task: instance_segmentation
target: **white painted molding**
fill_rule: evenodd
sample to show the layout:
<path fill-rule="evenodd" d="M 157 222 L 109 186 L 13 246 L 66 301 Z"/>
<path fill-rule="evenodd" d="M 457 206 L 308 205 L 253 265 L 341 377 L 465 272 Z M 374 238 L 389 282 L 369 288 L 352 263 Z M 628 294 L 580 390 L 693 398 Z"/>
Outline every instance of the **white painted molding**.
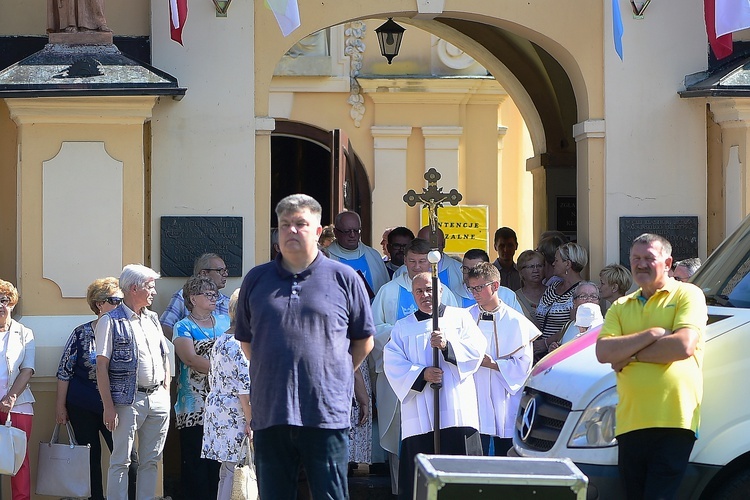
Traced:
<path fill-rule="evenodd" d="M 60 288 L 63 298 L 84 298 L 87 287 L 94 279 L 107 276 L 118 275 L 122 268 L 123 227 L 123 162 L 113 158 L 106 152 L 104 142 L 64 142 L 56 156 L 42 163 L 42 188 L 43 198 L 42 229 L 43 277 L 52 281 Z"/>
<path fill-rule="evenodd" d="M 452 69 L 461 70 L 468 68 L 477 63 L 471 56 L 461 49 L 450 43 L 442 39 L 438 39 L 436 46 L 436 52 L 441 63 Z"/>
<path fill-rule="evenodd" d="M 573 127 L 573 135 L 576 142 L 580 142 L 582 140 L 593 138 L 601 138 L 605 137 L 605 120 L 601 119 L 592 119 L 577 123 Z"/>
<path fill-rule="evenodd" d="M 255 129 L 256 135 L 268 135 L 275 130 L 275 119 L 272 117 L 265 116 L 267 117 L 255 117 Z"/>
<path fill-rule="evenodd" d="M 374 148 L 377 150 L 406 150 L 408 145 L 408 139 L 412 133 L 412 126 L 371 126 L 371 133 L 374 139 Z"/>
<path fill-rule="evenodd" d="M 743 99 L 725 98 L 712 98 L 708 100 L 714 121 L 721 126 L 722 129 L 733 128 L 746 128 L 750 127 L 750 104 Z"/>
<path fill-rule="evenodd" d="M 417 15 L 413 18 L 418 19 L 431 20 L 443 13 L 445 5 L 445 0 L 417 0 Z"/>
<path fill-rule="evenodd" d="M 498 150 L 500 151 L 504 149 L 504 139 L 507 133 L 508 129 L 508 127 L 504 126 L 498 126 Z"/>
<path fill-rule="evenodd" d="M 356 128 L 360 127 L 361 121 L 365 113 L 365 102 L 361 87 L 357 79 L 363 66 L 363 59 L 366 46 L 364 41 L 366 29 L 366 23 L 362 21 L 352 21 L 346 25 L 344 32 L 345 38 L 344 43 L 345 47 L 344 51 L 345 55 L 349 57 L 350 61 L 349 78 L 350 76 L 350 94 L 347 100 L 351 107 L 350 111 L 350 115 Z"/>

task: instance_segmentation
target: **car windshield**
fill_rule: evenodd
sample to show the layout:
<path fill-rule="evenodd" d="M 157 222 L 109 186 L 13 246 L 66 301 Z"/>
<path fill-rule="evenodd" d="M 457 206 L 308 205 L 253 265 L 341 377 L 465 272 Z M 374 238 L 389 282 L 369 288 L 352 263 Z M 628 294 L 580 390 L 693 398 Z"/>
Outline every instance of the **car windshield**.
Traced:
<path fill-rule="evenodd" d="M 742 222 L 738 229 L 717 248 L 695 274 L 690 281 L 701 288 L 705 292 L 708 305 L 719 305 L 733 307 L 750 308 L 750 216 Z"/>

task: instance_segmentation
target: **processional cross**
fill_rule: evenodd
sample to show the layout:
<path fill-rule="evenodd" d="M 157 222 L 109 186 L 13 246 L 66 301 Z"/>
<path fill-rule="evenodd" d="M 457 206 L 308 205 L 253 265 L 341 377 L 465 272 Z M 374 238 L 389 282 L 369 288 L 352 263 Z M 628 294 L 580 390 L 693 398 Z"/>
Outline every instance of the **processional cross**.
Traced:
<path fill-rule="evenodd" d="M 417 194 L 413 189 L 408 191 L 402 199 L 411 207 L 421 202 L 423 207 L 428 209 L 431 251 L 428 256 L 431 265 L 432 277 L 432 331 L 439 330 L 439 321 L 438 264 L 441 258 L 441 254 L 438 247 L 438 230 L 439 226 L 438 211 L 446 202 L 456 206 L 462 199 L 462 195 L 455 188 L 445 194 L 442 188 L 437 186 L 437 182 L 441 179 L 441 175 L 435 168 L 431 168 L 423 175 L 428 184 L 428 188 L 423 188 L 421 194 Z M 440 409 L 439 390 L 443 384 L 433 383 L 434 405 L 434 454 L 440 454 Z M 440 353 L 438 348 L 433 348 L 433 367 L 440 368 Z"/>
<path fill-rule="evenodd" d="M 428 184 L 428 188 L 423 188 L 421 194 L 417 194 L 413 189 L 408 191 L 403 198 L 404 202 L 413 208 L 420 201 L 423 205 L 423 207 L 428 209 L 428 213 L 430 229 L 430 242 L 433 249 L 438 249 L 437 239 L 438 221 L 438 208 L 442 207 L 444 203 L 448 202 L 452 205 L 457 205 L 462 199 L 462 195 L 454 188 L 448 193 L 443 193 L 443 188 L 437 186 L 437 182 L 441 179 L 441 175 L 435 168 L 431 168 L 423 175 Z"/>

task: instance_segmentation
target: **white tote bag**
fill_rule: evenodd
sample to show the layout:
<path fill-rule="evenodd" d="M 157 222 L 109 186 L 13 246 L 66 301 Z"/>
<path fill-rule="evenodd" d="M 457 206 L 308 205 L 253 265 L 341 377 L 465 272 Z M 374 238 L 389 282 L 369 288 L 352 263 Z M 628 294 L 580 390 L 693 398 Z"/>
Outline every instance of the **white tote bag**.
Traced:
<path fill-rule="evenodd" d="M 26 454 L 27 444 L 26 435 L 24 431 L 20 429 L 12 427 L 11 414 L 8 412 L 5 425 L 0 426 L 0 456 L 0 474 L 15 476 L 22 464 Z"/>

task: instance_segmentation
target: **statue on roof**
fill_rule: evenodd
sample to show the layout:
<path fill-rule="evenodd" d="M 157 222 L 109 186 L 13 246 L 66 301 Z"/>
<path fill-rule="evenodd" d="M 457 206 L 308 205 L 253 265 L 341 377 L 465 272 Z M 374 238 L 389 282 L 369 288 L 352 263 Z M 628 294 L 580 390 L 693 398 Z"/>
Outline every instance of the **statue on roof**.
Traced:
<path fill-rule="evenodd" d="M 107 25 L 104 15 L 104 0 L 47 0 L 47 33 L 74 33 L 91 31 L 96 32 L 108 32 L 112 31 Z"/>

